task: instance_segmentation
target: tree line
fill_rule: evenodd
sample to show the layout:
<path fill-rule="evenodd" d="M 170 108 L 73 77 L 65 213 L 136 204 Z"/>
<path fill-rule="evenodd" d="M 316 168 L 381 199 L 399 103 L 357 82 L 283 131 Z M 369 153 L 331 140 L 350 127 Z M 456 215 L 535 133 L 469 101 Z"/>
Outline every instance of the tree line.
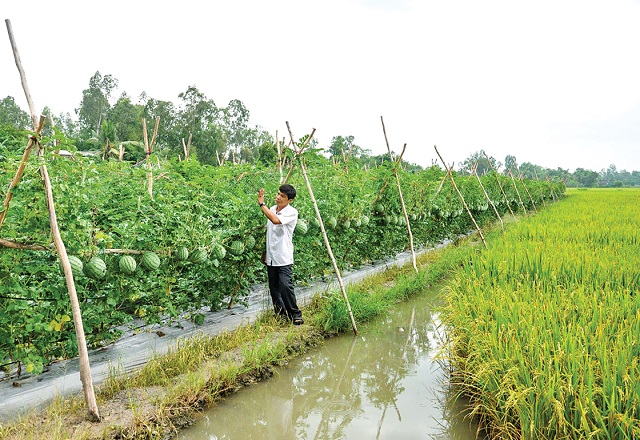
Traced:
<path fill-rule="evenodd" d="M 110 74 L 103 75 L 98 71 L 90 78 L 88 87 L 82 91 L 82 97 L 73 117 L 70 113 L 54 114 L 48 106 L 42 112 L 53 124 L 58 135 L 55 143 L 59 148 L 102 155 L 103 159 L 118 158 L 120 147 L 124 148 L 124 160 L 136 163 L 146 158 L 143 141 L 143 118 L 151 125 L 156 118 L 161 118 L 153 153 L 160 157 L 183 157 L 188 154 L 203 164 L 218 166 L 226 162 L 274 164 L 277 160 L 277 146 L 272 134 L 261 127 L 250 123 L 250 112 L 241 100 L 233 99 L 224 107 L 218 105 L 192 84 L 178 96 L 177 102 L 154 99 L 143 92 L 135 103 L 125 91 L 115 98 L 119 81 Z M 572 173 L 563 168 L 549 169 L 528 162 L 518 165 L 515 156 L 507 155 L 503 163 L 486 155 L 483 150 L 471 154 L 458 168 L 458 173 L 467 174 L 475 169 L 480 175 L 493 169 L 523 177 L 560 180 L 570 187 L 609 187 L 640 186 L 640 171 L 618 170 L 614 164 L 599 172 L 578 168 Z M 31 128 L 30 116 L 16 104 L 13 97 L 9 96 L 0 101 L 0 160 L 4 150 L 21 151 L 24 147 L 24 130 Z M 313 139 L 308 149 L 317 154 L 321 153 L 338 162 L 354 161 L 363 166 L 375 166 L 389 160 L 388 154 L 372 155 L 370 150 L 356 144 L 353 136 L 333 136 L 329 145 L 321 149 Z M 421 166 L 405 162 L 405 170 L 422 170 Z M 44 136 L 55 136 L 50 123 L 43 132 Z"/>

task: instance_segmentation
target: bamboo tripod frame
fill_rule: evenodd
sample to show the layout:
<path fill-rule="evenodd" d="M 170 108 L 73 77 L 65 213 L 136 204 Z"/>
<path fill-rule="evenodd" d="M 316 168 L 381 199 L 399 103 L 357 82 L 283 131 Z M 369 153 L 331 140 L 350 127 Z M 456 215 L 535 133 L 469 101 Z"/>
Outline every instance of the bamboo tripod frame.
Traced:
<path fill-rule="evenodd" d="M 81 313 L 72 271 L 65 246 L 59 231 L 52 189 L 46 164 L 40 165 L 40 172 L 44 187 L 54 245 L 59 256 L 64 274 L 71 305 L 77 341 L 80 370 L 80 377 L 90 420 L 96 422 L 101 419 L 96 401 L 89 361 L 88 354 Z M 14 38 L 10 20 L 5 20 L 15 60 L 29 107 L 36 135 L 31 137 L 23 155 L 23 158 L 18 171 L 10 189 L 18 184 L 31 149 L 36 144 L 38 156 L 44 154 L 39 139 L 40 133 L 45 121 L 45 116 L 38 117 L 27 85 L 26 76 L 22 67 L 17 47 Z M 2 215 L 3 222 L 11 198 L 9 192 Z"/>
<path fill-rule="evenodd" d="M 304 149 L 315 133 L 315 127 L 311 134 L 300 149 L 296 153 L 296 158 L 299 158 L 300 166 L 309 194 L 313 204 L 315 213 L 322 233 L 324 242 L 331 260 L 338 283 L 345 302 L 355 336 L 359 333 L 346 291 L 344 283 L 329 241 L 319 209 L 307 173 L 303 158 L 301 156 Z M 296 144 L 288 122 L 287 120 L 286 124 L 290 135 L 291 143 L 295 146 Z M 295 161 L 292 161 L 290 169 L 284 182 L 287 182 L 293 170 Z"/>

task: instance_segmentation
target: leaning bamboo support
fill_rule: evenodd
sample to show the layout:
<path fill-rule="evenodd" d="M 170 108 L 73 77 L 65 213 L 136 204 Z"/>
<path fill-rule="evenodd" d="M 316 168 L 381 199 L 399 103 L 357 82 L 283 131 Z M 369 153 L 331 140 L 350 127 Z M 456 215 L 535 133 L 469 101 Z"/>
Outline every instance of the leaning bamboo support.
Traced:
<path fill-rule="evenodd" d="M 461 192 L 460 192 L 451 172 L 449 175 L 454 188 L 462 201 L 463 205 L 470 217 L 478 232 L 486 249 L 488 247 L 485 239 L 481 229 L 477 223 L 468 206 Z M 434 144 L 434 148 L 438 156 L 447 170 L 450 171 L 445 162 L 437 149 L 437 148 Z"/>
<path fill-rule="evenodd" d="M 388 185 L 388 179 L 386 179 L 383 183 L 383 184 L 379 192 L 372 205 L 374 207 L 379 201 L 381 199 L 384 192 Z M 402 160 L 403 155 L 405 150 L 403 149 L 402 153 L 400 155 L 397 159 L 397 161 L 399 164 Z"/>
<path fill-rule="evenodd" d="M 333 266 L 340 289 L 343 296 L 352 325 L 355 336 L 358 334 L 356 323 L 350 304 L 342 277 L 330 244 L 318 206 L 308 177 L 306 167 L 303 160 L 300 160 L 300 167 L 311 199 L 313 204 L 315 213 L 323 236 L 323 239 Z M 301 153 L 304 147 L 312 137 L 315 132 L 315 127 L 311 134 L 299 152 Z M 287 126 L 292 143 L 293 141 L 293 136 L 289 125 L 287 121 Z"/>
<path fill-rule="evenodd" d="M 149 169 L 148 178 L 148 192 L 151 199 L 153 199 L 153 169 L 152 164 L 150 159 L 157 136 L 160 118 L 156 117 L 154 126 L 154 130 L 151 142 L 149 142 L 147 130 L 146 119 L 144 117 L 142 121 L 143 125 L 143 137 L 145 149 L 146 157 L 146 161 Z"/>
<path fill-rule="evenodd" d="M 416 273 L 418 273 L 415 250 L 414 248 L 413 235 L 411 229 L 410 222 L 406 208 L 402 192 L 401 187 L 400 179 L 398 173 L 396 163 L 392 155 L 388 140 L 384 123 L 382 116 L 381 117 L 381 121 L 386 144 L 388 151 L 391 163 L 394 164 L 393 169 L 394 175 L 396 180 L 398 192 L 407 228 L 409 239 L 410 249 L 412 257 L 412 261 L 413 267 Z M 403 155 L 406 148 L 406 142 L 403 147 L 402 154 Z"/>
<path fill-rule="evenodd" d="M 553 192 L 553 187 L 550 181 L 548 176 L 546 180 L 547 182 L 552 196 L 552 200 L 555 202 L 556 201 L 556 197 L 554 191 Z"/>
<path fill-rule="evenodd" d="M 41 118 L 36 129 L 35 135 L 30 136 L 19 166 L 13 179 L 9 186 L 3 205 L 3 209 L 0 213 L 0 230 L 4 222 L 13 194 L 12 190 L 18 185 L 21 179 L 33 146 L 37 144 L 37 136 L 39 136 L 44 125 L 45 119 Z"/>
<path fill-rule="evenodd" d="M 306 147 L 312 138 L 315 132 L 315 128 L 313 129 L 311 134 L 305 141 L 298 151 L 294 148 L 296 147 L 293 137 L 288 121 L 286 121 L 287 128 L 289 132 L 290 136 L 290 145 L 293 145 L 293 147 L 295 154 L 283 183 L 287 183 L 292 174 L 295 164 L 295 158 L 300 157 Z"/>
<path fill-rule="evenodd" d="M 527 187 L 523 177 L 521 174 L 519 177 L 519 179 L 523 186 L 532 204 L 535 213 L 536 212 L 537 214 L 537 209 L 536 204 Z"/>
<path fill-rule="evenodd" d="M 496 179 L 496 181 L 501 192 L 503 196 L 504 200 L 511 215 L 515 217 L 515 213 L 514 212 L 511 208 L 509 200 L 499 179 L 497 170 L 494 168 L 492 163 L 489 159 L 485 152 L 483 150 L 483 153 L 493 172 Z"/>
<path fill-rule="evenodd" d="M 504 224 L 502 219 L 494 203 L 491 198 L 488 194 L 477 173 L 477 165 L 473 170 L 473 174 L 475 175 L 480 186 L 487 200 L 492 207 L 494 211 L 500 222 L 502 231 L 504 232 Z"/>
<path fill-rule="evenodd" d="M 528 213 L 522 199 L 519 191 L 516 184 L 515 179 L 511 171 L 512 170 L 509 170 L 509 174 L 520 203 L 520 204 L 526 216 Z"/>
<path fill-rule="evenodd" d="M 51 185 L 46 165 L 42 165 L 40 168 L 45 187 L 48 208 L 53 240 L 61 262 L 70 299 L 80 361 L 80 376 L 83 388 L 85 398 L 88 408 L 90 417 L 92 421 L 99 421 L 100 417 L 94 391 L 89 362 L 88 353 L 80 307 L 72 271 L 69 261 L 65 245 L 61 237 L 57 221 L 56 214 Z"/>
<path fill-rule="evenodd" d="M 51 247 L 35 244 L 24 244 L 0 238 L 0 247 L 3 247 L 13 249 L 33 250 L 40 251 L 50 251 Z"/>
<path fill-rule="evenodd" d="M 542 199 L 543 207 L 547 208 L 546 207 L 546 203 L 544 197 L 544 193 L 543 195 L 542 189 L 539 184 L 540 181 L 536 171 L 534 171 L 534 175 L 537 183 L 536 184 L 538 188 L 540 197 L 541 201 Z"/>
<path fill-rule="evenodd" d="M 57 221 L 51 185 L 46 166 L 46 164 L 39 166 L 44 185 L 49 215 L 54 244 L 59 256 L 63 270 L 70 300 L 77 341 L 80 371 L 80 377 L 83 387 L 84 395 L 89 415 L 90 421 L 99 421 L 100 417 L 92 381 L 87 347 L 80 308 L 72 272 L 65 246 L 60 234 Z M 44 116 L 38 118 L 31 98 L 13 34 L 10 22 L 7 18 L 6 23 L 13 50 L 15 61 L 21 76 L 22 83 L 29 106 L 34 127 L 38 135 L 44 123 Z M 36 151 L 41 155 L 42 147 L 38 138 L 34 136 L 33 142 L 37 147 Z"/>

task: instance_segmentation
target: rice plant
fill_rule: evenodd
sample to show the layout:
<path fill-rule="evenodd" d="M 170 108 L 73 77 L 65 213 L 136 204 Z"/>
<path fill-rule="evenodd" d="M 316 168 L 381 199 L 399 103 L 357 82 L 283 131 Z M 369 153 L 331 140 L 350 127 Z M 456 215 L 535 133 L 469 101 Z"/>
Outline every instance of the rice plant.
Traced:
<path fill-rule="evenodd" d="M 510 226 L 506 234 L 489 238 L 489 249 L 480 252 L 459 270 L 449 285 L 443 318 L 450 331 L 451 378 L 458 391 L 471 399 L 471 412 L 479 418 L 492 438 L 519 439 L 640 439 L 640 274 L 640 189 L 575 191 L 570 192 L 565 200 Z"/>

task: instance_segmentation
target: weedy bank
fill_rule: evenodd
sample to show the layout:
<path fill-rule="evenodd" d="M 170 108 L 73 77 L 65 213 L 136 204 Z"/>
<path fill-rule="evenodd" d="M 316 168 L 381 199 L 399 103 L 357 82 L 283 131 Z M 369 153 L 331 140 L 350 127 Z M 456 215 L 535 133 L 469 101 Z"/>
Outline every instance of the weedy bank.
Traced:
<path fill-rule="evenodd" d="M 450 327 L 452 370 L 451 380 L 460 392 L 470 398 L 474 415 L 480 418 L 491 438 L 514 439 L 640 439 L 640 310 L 638 258 L 640 254 L 640 189 L 568 191 L 566 200 L 514 225 L 501 237 L 494 235 L 488 241 L 489 247 L 464 264 L 450 284 L 446 309 L 442 319 Z"/>

